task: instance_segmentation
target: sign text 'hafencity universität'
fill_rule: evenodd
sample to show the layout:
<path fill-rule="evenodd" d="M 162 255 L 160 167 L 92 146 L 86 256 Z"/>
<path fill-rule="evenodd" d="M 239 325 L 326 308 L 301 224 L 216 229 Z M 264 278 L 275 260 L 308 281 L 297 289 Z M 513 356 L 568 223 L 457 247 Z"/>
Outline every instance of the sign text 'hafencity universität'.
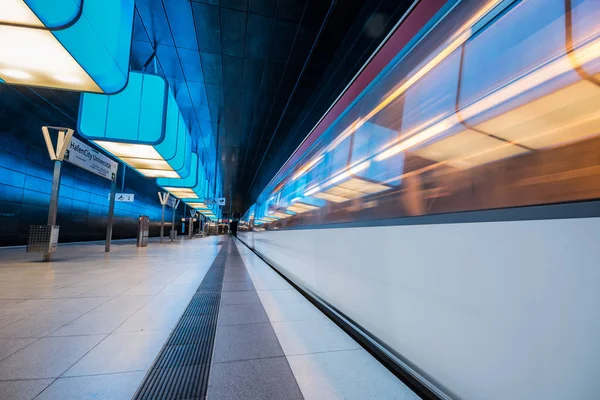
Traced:
<path fill-rule="evenodd" d="M 116 179 L 118 164 L 117 162 L 112 160 L 86 144 L 72 136 L 68 149 L 67 149 L 63 160 L 80 167 L 102 177 L 112 181 Z"/>

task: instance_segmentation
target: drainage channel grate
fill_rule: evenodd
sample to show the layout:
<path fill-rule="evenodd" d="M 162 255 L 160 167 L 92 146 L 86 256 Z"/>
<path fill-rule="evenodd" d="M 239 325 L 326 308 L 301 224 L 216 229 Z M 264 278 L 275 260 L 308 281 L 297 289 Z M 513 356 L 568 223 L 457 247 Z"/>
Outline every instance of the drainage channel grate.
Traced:
<path fill-rule="evenodd" d="M 205 399 L 207 391 L 208 380 L 214 342 L 224 274 L 229 246 L 227 243 L 220 251 L 173 331 L 158 355 L 135 395 L 133 399 L 140 400 L 175 399 Z"/>

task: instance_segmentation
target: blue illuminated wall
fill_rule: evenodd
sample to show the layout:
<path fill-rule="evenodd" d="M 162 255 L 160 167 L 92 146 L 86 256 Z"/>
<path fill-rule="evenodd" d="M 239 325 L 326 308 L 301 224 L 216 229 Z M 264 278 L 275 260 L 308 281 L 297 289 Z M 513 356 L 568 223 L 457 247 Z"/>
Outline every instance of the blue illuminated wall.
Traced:
<path fill-rule="evenodd" d="M 29 224 L 46 224 L 50 196 L 53 165 L 49 158 L 40 129 L 42 125 L 76 126 L 78 95 L 72 93 L 58 92 L 37 89 L 33 91 L 26 88 L 12 88 L 4 86 L 0 91 L 0 246 L 26 244 Z M 65 162 L 63 168 L 57 223 L 60 227 L 60 242 L 92 240 L 101 240 L 105 239 L 110 182 L 86 171 Z M 158 235 L 160 227 L 161 207 L 156 193 L 158 189 L 153 179 L 145 179 L 128 168 L 125 181 L 125 192 L 135 194 L 135 203 L 116 203 L 113 239 L 135 237 L 139 214 L 149 215 L 151 222 L 151 235 Z M 64 96 L 64 107 L 59 110 L 49 106 L 47 101 L 50 97 L 54 101 L 58 97 Z M 170 229 L 171 209 L 165 211 L 165 233 Z M 183 208 L 181 204 L 176 217 L 176 228 L 180 229 Z M 122 164 L 119 168 L 117 192 L 120 191 Z"/>

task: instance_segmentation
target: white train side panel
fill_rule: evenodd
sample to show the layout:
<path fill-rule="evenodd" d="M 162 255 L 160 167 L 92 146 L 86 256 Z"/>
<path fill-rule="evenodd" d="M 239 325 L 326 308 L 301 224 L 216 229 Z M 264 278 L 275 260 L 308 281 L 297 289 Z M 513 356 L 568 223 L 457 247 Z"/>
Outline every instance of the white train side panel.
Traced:
<path fill-rule="evenodd" d="M 315 293 L 337 308 L 462 398 L 494 400 L 567 399 L 595 399 L 600 391 L 600 288 L 600 218 L 573 219 L 331 229 L 286 230 L 243 233 L 241 238 L 274 263 L 275 267 L 299 285 Z"/>

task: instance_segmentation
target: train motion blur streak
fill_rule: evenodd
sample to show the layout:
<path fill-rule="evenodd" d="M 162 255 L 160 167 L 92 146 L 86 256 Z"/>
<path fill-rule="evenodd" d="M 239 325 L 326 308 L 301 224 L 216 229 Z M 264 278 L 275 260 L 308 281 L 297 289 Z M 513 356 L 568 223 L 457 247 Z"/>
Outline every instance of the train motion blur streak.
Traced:
<path fill-rule="evenodd" d="M 600 40 L 600 6 L 597 0 L 467 0 L 446 2 L 406 47 L 393 49 L 398 55 L 376 78 L 324 131 L 308 150 L 296 155 L 300 161 L 288 166 L 287 174 L 272 181 L 242 219 L 240 238 L 303 289 L 350 318 L 372 340 L 383 345 L 397 363 L 414 368 L 413 373 L 441 397 L 473 399 L 584 399 L 597 397 L 600 387 L 594 373 L 600 368 L 600 321 L 595 316 L 600 305 L 597 240 L 600 234 Z M 415 6 L 413 13 L 433 2 L 422 1 Z M 410 13 L 402 24 L 412 24 Z"/>

